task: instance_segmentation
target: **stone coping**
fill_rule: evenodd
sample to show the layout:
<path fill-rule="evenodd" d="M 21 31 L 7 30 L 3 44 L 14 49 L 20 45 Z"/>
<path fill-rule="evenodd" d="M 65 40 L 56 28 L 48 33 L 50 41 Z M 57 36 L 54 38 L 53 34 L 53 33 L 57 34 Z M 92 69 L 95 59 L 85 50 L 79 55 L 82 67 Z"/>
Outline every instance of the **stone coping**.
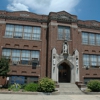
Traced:
<path fill-rule="evenodd" d="M 88 95 L 100 95 L 100 92 L 82 92 Z"/>
<path fill-rule="evenodd" d="M 19 91 L 13 92 L 15 91 L 0 91 L 0 94 L 19 94 L 32 95 L 59 95 L 61 93 L 59 91 L 55 91 L 50 93 L 40 92 L 25 92 Z"/>

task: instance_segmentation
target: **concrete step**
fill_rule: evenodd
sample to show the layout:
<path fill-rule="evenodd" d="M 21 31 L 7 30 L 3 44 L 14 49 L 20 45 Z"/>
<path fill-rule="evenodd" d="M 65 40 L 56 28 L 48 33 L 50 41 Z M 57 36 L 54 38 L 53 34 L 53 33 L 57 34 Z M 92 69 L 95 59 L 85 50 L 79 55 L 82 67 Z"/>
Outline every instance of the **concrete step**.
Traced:
<path fill-rule="evenodd" d="M 58 89 L 61 95 L 62 94 L 82 94 L 80 95 L 84 94 L 77 86 L 76 84 L 68 83 L 59 83 L 59 89 Z"/>

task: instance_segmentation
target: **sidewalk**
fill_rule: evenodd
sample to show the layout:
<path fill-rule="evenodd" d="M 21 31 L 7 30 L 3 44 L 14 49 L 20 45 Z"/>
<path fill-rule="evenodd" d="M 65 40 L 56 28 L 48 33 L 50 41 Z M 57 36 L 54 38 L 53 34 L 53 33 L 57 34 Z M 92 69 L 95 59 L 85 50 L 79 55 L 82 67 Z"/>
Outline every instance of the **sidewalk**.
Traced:
<path fill-rule="evenodd" d="M 0 100 L 100 100 L 100 95 L 25 95 L 11 94 L 0 94 Z"/>

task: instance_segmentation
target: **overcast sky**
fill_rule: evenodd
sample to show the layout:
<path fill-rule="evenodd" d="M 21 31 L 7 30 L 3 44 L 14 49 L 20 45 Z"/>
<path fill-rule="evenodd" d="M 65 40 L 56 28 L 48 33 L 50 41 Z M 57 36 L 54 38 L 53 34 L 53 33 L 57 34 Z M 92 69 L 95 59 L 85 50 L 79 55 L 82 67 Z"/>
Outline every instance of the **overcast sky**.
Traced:
<path fill-rule="evenodd" d="M 77 15 L 78 17 L 78 19 L 85 20 L 95 20 L 100 21 L 100 0 L 0 0 L 0 10 L 15 11 L 27 11 L 39 14 L 46 14 L 46 15 L 50 13 L 48 12 L 58 12 L 63 10 L 71 14 Z"/>

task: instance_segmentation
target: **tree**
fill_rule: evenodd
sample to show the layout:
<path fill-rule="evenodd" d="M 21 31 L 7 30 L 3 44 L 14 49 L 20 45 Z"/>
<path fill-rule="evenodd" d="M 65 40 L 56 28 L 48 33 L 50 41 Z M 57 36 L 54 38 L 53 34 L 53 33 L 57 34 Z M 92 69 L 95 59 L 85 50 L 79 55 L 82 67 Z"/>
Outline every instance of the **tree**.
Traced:
<path fill-rule="evenodd" d="M 1 57 L 0 60 L 0 76 L 4 76 L 3 77 L 7 76 L 7 74 L 9 71 L 9 59 L 5 58 L 6 57 Z"/>

